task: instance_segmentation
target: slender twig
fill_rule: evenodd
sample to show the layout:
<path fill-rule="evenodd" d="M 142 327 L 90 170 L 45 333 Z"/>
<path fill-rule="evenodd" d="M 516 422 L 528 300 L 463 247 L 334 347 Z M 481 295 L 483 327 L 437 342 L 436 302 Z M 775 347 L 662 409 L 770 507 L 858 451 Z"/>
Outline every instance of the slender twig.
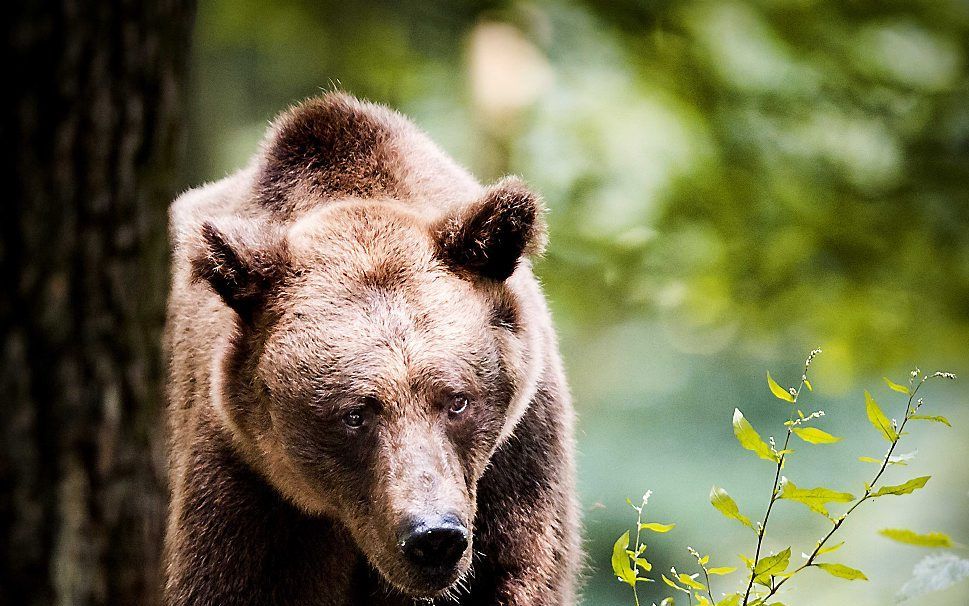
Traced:
<path fill-rule="evenodd" d="M 687 549 L 690 554 L 696 558 L 698 565 L 703 572 L 706 583 L 707 592 L 712 604 L 716 602 L 713 596 L 711 580 L 706 566 L 700 553 L 688 545 Z"/>
<path fill-rule="evenodd" d="M 703 571 L 706 582 L 707 590 L 709 596 L 712 604 L 714 604 L 716 601 L 713 596 L 712 587 L 709 575 L 707 571 L 706 566 L 701 564 L 701 568 Z"/>
<path fill-rule="evenodd" d="M 801 381 L 794 395 L 794 399 L 791 403 L 791 411 L 787 425 L 787 433 L 777 462 L 770 500 L 762 522 L 759 529 L 755 553 L 748 583 L 742 603 L 743 606 L 747 606 L 755 577 L 754 570 L 759 559 L 769 519 L 773 506 L 777 500 L 778 485 L 786 456 L 793 429 L 793 421 L 798 399 L 805 384 L 809 363 L 805 363 Z"/>
<path fill-rule="evenodd" d="M 636 561 L 640 554 L 639 554 L 641 534 L 642 516 L 642 511 L 645 505 L 646 499 L 644 495 L 644 500 L 637 509 L 636 538 L 633 550 L 636 555 L 633 559 L 633 569 L 638 578 L 638 565 Z M 634 582 L 633 587 L 635 606 L 640 606 L 638 594 L 637 584 Z"/>

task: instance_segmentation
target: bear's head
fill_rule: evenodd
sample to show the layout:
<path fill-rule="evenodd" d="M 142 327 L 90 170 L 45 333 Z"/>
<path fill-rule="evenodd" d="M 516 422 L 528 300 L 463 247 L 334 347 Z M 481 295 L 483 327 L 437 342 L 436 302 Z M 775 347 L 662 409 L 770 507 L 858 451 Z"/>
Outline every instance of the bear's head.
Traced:
<path fill-rule="evenodd" d="M 542 247 L 544 232 L 541 203 L 519 180 L 507 179 L 477 193 L 477 200 L 429 211 L 419 204 L 342 192 L 297 213 L 272 212 L 206 221 L 201 227 L 201 249 L 193 263 L 194 276 L 207 283 L 235 313 L 235 332 L 225 345 L 216 379 L 218 413 L 246 459 L 285 497 L 309 514 L 330 516 L 346 527 L 363 553 L 391 584 L 413 596 L 433 596 L 447 589 L 470 568 L 477 484 L 494 452 L 521 415 L 540 360 L 533 329 L 521 320 L 522 293 L 533 287 L 522 258 Z"/>

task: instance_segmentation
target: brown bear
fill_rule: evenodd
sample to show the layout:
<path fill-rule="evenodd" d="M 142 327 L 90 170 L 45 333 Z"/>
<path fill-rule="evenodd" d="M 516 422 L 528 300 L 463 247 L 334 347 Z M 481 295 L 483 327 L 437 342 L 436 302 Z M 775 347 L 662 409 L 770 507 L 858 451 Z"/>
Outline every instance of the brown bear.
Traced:
<path fill-rule="evenodd" d="M 170 605 L 347 605 L 366 604 L 573 605 L 581 556 L 573 468 L 573 413 L 547 308 L 527 257 L 545 244 L 542 202 L 515 177 L 484 188 L 453 162 L 407 119 L 389 109 L 333 92 L 307 101 L 279 116 L 249 168 L 185 194 L 172 204 L 173 276 L 165 343 L 170 363 L 169 398 L 171 502 L 165 547 L 165 602 Z"/>

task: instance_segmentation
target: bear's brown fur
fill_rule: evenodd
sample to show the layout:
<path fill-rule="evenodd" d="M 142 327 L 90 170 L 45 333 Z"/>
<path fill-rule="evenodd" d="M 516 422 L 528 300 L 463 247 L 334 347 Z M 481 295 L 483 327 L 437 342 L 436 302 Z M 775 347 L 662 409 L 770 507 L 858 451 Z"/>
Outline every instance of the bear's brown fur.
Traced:
<path fill-rule="evenodd" d="M 250 168 L 181 196 L 172 206 L 173 280 L 166 339 L 170 363 L 169 396 L 171 506 L 166 541 L 166 602 L 171 605 L 295 604 L 327 605 L 439 603 L 566 606 L 573 603 L 580 551 L 573 479 L 572 413 L 549 315 L 526 256 L 543 247 L 544 225 L 540 201 L 515 178 L 483 188 L 398 113 L 340 94 L 328 94 L 285 112 L 274 124 Z"/>

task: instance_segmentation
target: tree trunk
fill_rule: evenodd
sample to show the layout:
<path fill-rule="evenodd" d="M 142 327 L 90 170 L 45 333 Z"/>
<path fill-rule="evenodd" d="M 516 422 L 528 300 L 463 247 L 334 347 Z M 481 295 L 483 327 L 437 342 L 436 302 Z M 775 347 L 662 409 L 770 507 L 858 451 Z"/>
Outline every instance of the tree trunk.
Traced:
<path fill-rule="evenodd" d="M 0 226 L 0 395 L 3 399 L 0 431 L 0 604 L 151 604 L 159 602 L 159 563 L 166 506 L 161 341 L 167 283 L 166 209 L 176 183 L 175 165 L 181 146 L 181 113 L 193 9 L 191 0 L 75 2 L 21 0 L 8 7 L 4 66 L 14 77 L 3 98 L 2 141 L 7 149 Z"/>

